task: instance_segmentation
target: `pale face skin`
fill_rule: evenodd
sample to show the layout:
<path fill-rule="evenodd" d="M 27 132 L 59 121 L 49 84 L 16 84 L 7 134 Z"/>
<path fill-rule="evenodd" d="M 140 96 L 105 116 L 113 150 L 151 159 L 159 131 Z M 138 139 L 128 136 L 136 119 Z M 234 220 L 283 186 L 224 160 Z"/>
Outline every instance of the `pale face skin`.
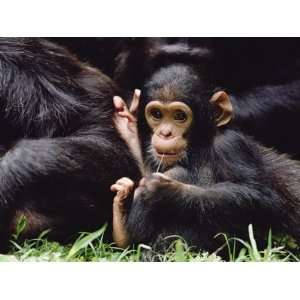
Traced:
<path fill-rule="evenodd" d="M 169 166 L 175 163 L 183 157 L 187 146 L 187 140 L 185 137 L 192 123 L 193 118 L 193 114 L 190 108 L 185 104 L 181 102 L 168 102 L 164 103 L 160 101 L 152 101 L 145 107 L 145 115 L 147 122 L 153 133 L 151 143 L 154 150 L 154 154 L 158 160 L 162 160 L 162 163 Z"/>

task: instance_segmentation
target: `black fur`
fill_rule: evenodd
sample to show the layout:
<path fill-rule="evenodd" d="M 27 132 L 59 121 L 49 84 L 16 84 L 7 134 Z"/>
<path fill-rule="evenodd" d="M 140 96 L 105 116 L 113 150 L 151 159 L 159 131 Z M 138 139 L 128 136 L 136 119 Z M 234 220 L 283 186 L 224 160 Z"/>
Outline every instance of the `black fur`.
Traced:
<path fill-rule="evenodd" d="M 134 39 L 124 39 L 117 44 L 114 52 L 116 55 L 114 71 L 114 77 L 121 87 L 130 91 L 134 88 L 142 87 L 149 76 L 161 67 L 176 63 L 191 64 L 196 67 L 199 76 L 209 78 L 211 85 L 215 87 L 220 87 L 230 94 L 235 111 L 235 117 L 234 122 L 237 127 L 269 147 L 274 147 L 282 153 L 289 153 L 299 160 L 300 156 L 300 140 L 296 137 L 295 133 L 300 126 L 300 74 L 300 38 L 294 38 L 148 38 L 138 38 Z"/>
<path fill-rule="evenodd" d="M 247 238 L 247 225 L 252 223 L 258 240 L 264 240 L 270 227 L 275 232 L 292 234 L 299 242 L 300 236 L 300 164 L 263 147 L 252 139 L 233 127 L 229 126 L 217 128 L 214 122 L 214 110 L 209 100 L 214 90 L 209 84 L 207 78 L 200 77 L 198 69 L 187 64 L 172 64 L 160 68 L 149 77 L 143 89 L 142 103 L 138 122 L 139 126 L 139 131 L 145 163 L 152 173 L 156 171 L 160 162 L 152 157 L 148 150 L 150 144 L 151 133 L 144 117 L 144 108 L 147 102 L 157 98 L 157 90 L 171 89 L 173 93 L 168 100 L 177 100 L 181 97 L 182 101 L 189 103 L 194 113 L 194 120 L 191 129 L 186 157 L 171 168 L 166 167 L 159 169 L 178 181 L 163 179 L 155 174 L 147 177 L 144 185 L 139 187 L 133 199 L 127 222 L 127 226 L 132 243 L 150 243 L 155 245 L 162 237 L 170 235 L 180 235 L 191 245 L 210 250 L 216 250 L 220 245 L 214 236 L 221 232 Z"/>
<path fill-rule="evenodd" d="M 23 213 L 27 216 L 29 226 L 24 235 L 30 237 L 47 228 L 51 229 L 50 237 L 63 241 L 71 234 L 78 231 L 94 230 L 111 220 L 112 194 L 109 188 L 118 178 L 129 175 L 137 179 L 139 175 L 138 168 L 127 147 L 115 130 L 112 119 L 113 110 L 112 97 L 120 92 L 109 78 L 90 66 L 81 63 L 64 49 L 42 39 L 2 38 L 0 44 L 0 141 L 1 149 L 0 172 L 0 198 L 1 228 L 3 236 L 9 234 L 16 221 L 16 217 Z"/>

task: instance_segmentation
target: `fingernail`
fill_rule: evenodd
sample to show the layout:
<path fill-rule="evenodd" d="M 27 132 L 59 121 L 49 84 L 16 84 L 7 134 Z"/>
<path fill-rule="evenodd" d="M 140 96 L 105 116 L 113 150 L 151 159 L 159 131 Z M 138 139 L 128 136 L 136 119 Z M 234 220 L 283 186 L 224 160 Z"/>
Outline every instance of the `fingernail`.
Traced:
<path fill-rule="evenodd" d="M 137 89 L 135 89 L 135 95 L 139 97 L 141 94 L 141 90 Z"/>

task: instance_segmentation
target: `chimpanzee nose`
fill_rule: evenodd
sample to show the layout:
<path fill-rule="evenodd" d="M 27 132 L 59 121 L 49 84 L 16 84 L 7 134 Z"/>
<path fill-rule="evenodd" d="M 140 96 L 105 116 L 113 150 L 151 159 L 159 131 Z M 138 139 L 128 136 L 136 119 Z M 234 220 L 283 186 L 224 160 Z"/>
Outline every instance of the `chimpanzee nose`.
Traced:
<path fill-rule="evenodd" d="M 172 136 L 172 132 L 171 128 L 165 127 L 161 129 L 159 133 L 159 136 L 163 138 L 171 138 Z"/>
<path fill-rule="evenodd" d="M 166 138 L 170 138 L 172 135 L 171 131 L 167 132 L 161 132 L 160 135 L 161 137 Z"/>

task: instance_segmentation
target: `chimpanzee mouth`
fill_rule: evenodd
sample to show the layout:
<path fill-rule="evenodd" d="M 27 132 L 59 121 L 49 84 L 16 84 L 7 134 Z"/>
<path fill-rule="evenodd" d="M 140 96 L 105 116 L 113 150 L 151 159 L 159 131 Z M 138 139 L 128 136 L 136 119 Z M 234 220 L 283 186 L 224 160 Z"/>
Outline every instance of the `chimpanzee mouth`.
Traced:
<path fill-rule="evenodd" d="M 163 152 L 156 149 L 151 145 L 150 144 L 147 150 L 148 154 L 146 158 L 146 163 L 153 164 L 154 169 L 156 165 L 157 171 L 160 170 L 165 170 L 166 167 L 171 167 L 178 163 L 184 162 L 187 157 L 187 154 L 185 150 L 177 151 L 178 152 L 173 151 Z"/>
<path fill-rule="evenodd" d="M 179 159 L 183 156 L 183 152 L 182 151 L 180 152 L 161 152 L 155 151 L 156 156 L 160 159 Z"/>
<path fill-rule="evenodd" d="M 179 156 L 180 154 L 181 153 L 166 152 L 156 152 L 157 154 L 157 156 L 173 156 L 171 157 L 175 156 Z"/>

